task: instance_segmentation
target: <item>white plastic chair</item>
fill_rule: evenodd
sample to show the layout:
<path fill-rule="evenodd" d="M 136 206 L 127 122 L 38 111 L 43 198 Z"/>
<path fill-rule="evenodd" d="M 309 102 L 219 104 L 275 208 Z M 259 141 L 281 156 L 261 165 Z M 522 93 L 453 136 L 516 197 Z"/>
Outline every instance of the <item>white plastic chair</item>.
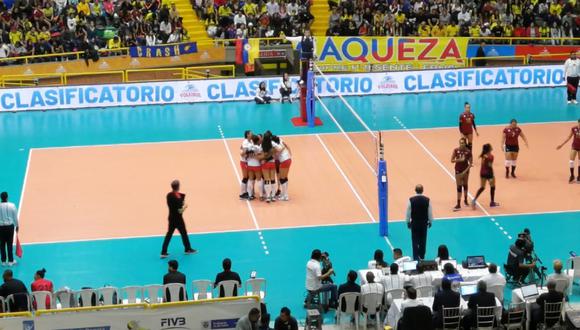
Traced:
<path fill-rule="evenodd" d="M 163 285 L 148 285 L 143 287 L 143 297 L 145 300 L 145 293 L 149 301 L 149 303 L 153 304 L 162 302 L 163 293 L 160 294 L 160 292 L 163 288 Z"/>
<path fill-rule="evenodd" d="M 476 329 L 481 330 L 487 329 L 492 330 L 494 326 L 496 306 L 484 307 L 479 307 L 478 305 L 476 315 Z"/>
<path fill-rule="evenodd" d="M 461 317 L 461 307 L 457 307 L 445 308 L 443 305 L 442 310 L 442 315 L 443 329 L 455 329 L 459 330 L 460 329 Z"/>
<path fill-rule="evenodd" d="M 261 300 L 265 300 L 264 299 L 266 295 L 266 280 L 263 278 L 257 278 L 253 279 L 248 279 L 245 283 L 245 291 L 247 296 L 259 296 Z"/>
<path fill-rule="evenodd" d="M 567 260 L 566 265 L 566 270 L 565 272 L 567 275 L 572 277 L 572 281 L 577 280 L 575 279 L 580 279 L 580 256 L 575 256 L 577 257 L 572 257 Z"/>
<path fill-rule="evenodd" d="M 102 300 L 103 305 L 114 305 L 119 303 L 119 290 L 115 287 L 104 287 L 98 289 L 98 294 Z"/>
<path fill-rule="evenodd" d="M 360 293 L 355 293 L 351 292 L 349 293 L 344 293 L 340 295 L 338 301 L 339 303 L 338 308 L 336 311 L 336 315 L 337 325 L 341 326 L 341 322 L 340 324 L 342 314 L 352 315 L 354 319 L 356 329 L 358 330 L 359 326 L 360 304 L 361 297 Z M 358 306 L 356 305 L 358 301 Z"/>
<path fill-rule="evenodd" d="M 82 300 L 82 306 L 80 307 L 96 306 L 98 303 L 97 294 L 97 290 L 93 289 L 83 289 L 75 292 L 75 296 L 79 302 L 79 306 L 80 305 Z"/>
<path fill-rule="evenodd" d="M 55 304 L 54 303 L 54 298 L 52 293 L 48 291 L 35 291 L 33 292 L 32 293 L 33 305 L 35 305 L 36 309 L 36 310 L 40 310 L 53 309 Z M 47 309 L 47 297 L 49 302 Z"/>
<path fill-rule="evenodd" d="M 237 292 L 237 295 L 240 295 L 239 284 L 236 280 L 228 280 L 226 281 L 222 281 L 218 283 L 217 282 L 218 297 L 223 287 L 223 290 L 224 294 L 223 297 L 235 297 L 234 292 Z"/>
<path fill-rule="evenodd" d="M 368 267 L 368 269 L 374 269 L 378 268 L 376 266 L 376 260 L 370 260 L 367 265 Z"/>
<path fill-rule="evenodd" d="M 61 308 L 73 308 L 77 306 L 77 301 L 76 301 L 74 292 L 66 290 L 62 290 L 58 291 L 54 294 L 55 300 L 59 302 Z"/>
<path fill-rule="evenodd" d="M 170 283 L 163 286 L 163 302 L 170 302 L 185 301 L 187 300 L 186 287 L 183 283 Z"/>
<path fill-rule="evenodd" d="M 381 312 L 383 293 L 368 293 L 361 296 L 362 304 L 361 311 L 365 319 L 365 326 L 368 321 L 368 317 L 375 314 L 376 320 L 376 326 L 377 330 L 379 330 L 382 325 L 381 318 Z"/>
<path fill-rule="evenodd" d="M 417 297 L 419 298 L 423 297 L 422 298 L 432 297 L 433 295 L 433 287 L 430 285 L 426 286 L 420 286 L 415 288 L 417 293 Z"/>
<path fill-rule="evenodd" d="M 411 277 L 411 281 L 412 283 L 415 288 L 420 287 L 427 286 L 431 286 L 433 285 L 432 281 L 433 283 L 432 277 L 430 273 L 421 273 L 423 274 L 418 274 Z"/>
<path fill-rule="evenodd" d="M 192 283 L 193 296 L 193 300 L 213 299 L 212 298 L 212 294 L 213 282 L 209 280 L 194 280 Z"/>
<path fill-rule="evenodd" d="M 498 300 L 503 304 L 504 299 L 504 295 L 505 285 L 496 284 L 496 285 L 489 286 L 487 289 L 487 291 L 493 293 Z"/>
<path fill-rule="evenodd" d="M 403 298 L 405 294 L 405 290 L 403 289 L 391 289 L 385 291 L 385 308 L 391 305 L 394 299 L 401 299 Z"/>
<path fill-rule="evenodd" d="M 122 303 L 125 304 L 133 304 L 137 303 L 138 299 L 142 302 L 144 297 L 143 296 L 143 287 L 139 286 L 127 286 L 122 288 L 121 289 L 121 295 Z"/>
<path fill-rule="evenodd" d="M 22 297 L 22 299 L 25 299 L 26 309 L 25 311 L 31 311 L 31 301 L 30 297 L 28 293 L 17 293 L 15 294 L 11 294 L 6 297 L 6 301 L 5 303 L 7 308 L 7 312 L 11 312 L 18 311 L 18 310 L 11 308 L 11 305 L 15 304 L 16 297 Z"/>

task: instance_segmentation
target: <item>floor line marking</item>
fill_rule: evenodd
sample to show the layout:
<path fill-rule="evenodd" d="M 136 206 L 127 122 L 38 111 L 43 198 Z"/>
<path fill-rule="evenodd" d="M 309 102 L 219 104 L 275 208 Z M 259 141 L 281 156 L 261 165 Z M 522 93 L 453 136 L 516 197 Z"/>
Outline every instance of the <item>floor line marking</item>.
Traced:
<path fill-rule="evenodd" d="M 343 134 L 360 157 L 375 176 L 377 175 L 376 170 L 372 167 L 368 161 L 364 156 L 360 150 L 355 144 L 335 118 L 326 106 L 318 96 L 316 96 L 324 109 L 335 124 L 337 127 Z M 369 133 L 366 131 L 360 131 L 362 132 Z"/>
<path fill-rule="evenodd" d="M 241 182 L 241 176 L 236 165 L 227 141 L 225 138 L 225 136 L 220 124 L 217 127 L 221 137 L 229 159 L 235 174 L 238 183 Z M 267 247 L 258 223 L 257 218 L 254 211 L 252 206 L 249 200 L 244 200 L 247 206 L 253 222 L 258 235 L 264 248 L 265 254 L 270 254 Z"/>
<path fill-rule="evenodd" d="M 358 201 L 361 205 L 371 220 L 372 220 L 375 224 L 376 220 L 352 184 L 349 179 L 344 172 L 324 142 L 318 134 L 316 136 L 318 140 L 335 166 L 346 182 Z"/>
<path fill-rule="evenodd" d="M 192 139 L 181 140 L 161 141 L 135 142 L 127 142 L 104 144 L 78 145 L 74 146 L 57 146 L 35 147 L 29 149 L 48 150 L 69 149 L 99 147 L 107 147 L 130 146 L 166 144 L 202 142 L 213 142 L 222 140 L 221 136 L 220 138 Z M 442 126 L 440 127 L 424 127 L 420 128 L 394 129 L 385 128 L 380 130 L 383 132 L 399 132 L 408 130 L 413 132 L 416 131 L 429 131 L 434 130 L 457 129 L 457 126 Z M 320 135 L 327 135 L 342 134 L 339 132 L 321 132 L 319 133 L 298 133 L 280 134 L 281 137 L 296 137 Z M 549 121 L 547 122 L 535 122 L 523 123 L 519 126 L 536 125 L 559 124 L 570 123 L 574 123 L 574 121 Z M 506 126 L 505 122 L 498 124 L 492 124 L 484 125 L 478 124 L 478 127 L 495 127 Z M 240 137 L 230 137 L 225 140 L 238 140 L 243 139 Z M 361 131 L 350 131 L 347 133 L 369 133 L 363 130 Z"/>
<path fill-rule="evenodd" d="M 27 157 L 27 159 L 24 178 L 23 181 L 18 208 L 18 219 L 20 219 L 20 216 L 23 204 L 25 194 L 25 190 L 26 190 L 29 173 L 30 164 L 32 156 L 32 149 L 29 149 Z"/>
<path fill-rule="evenodd" d="M 411 132 L 397 116 L 393 116 L 394 119 L 405 131 L 433 160 L 451 179 L 451 180 L 455 182 L 455 177 L 423 143 Z M 486 216 L 493 217 L 483 206 L 478 200 L 476 203 Z M 474 196 L 468 192 L 468 196 L 473 200 Z M 507 232 L 504 232 L 506 236 L 509 236 Z M 498 226 L 500 225 L 496 222 L 494 223 Z"/>

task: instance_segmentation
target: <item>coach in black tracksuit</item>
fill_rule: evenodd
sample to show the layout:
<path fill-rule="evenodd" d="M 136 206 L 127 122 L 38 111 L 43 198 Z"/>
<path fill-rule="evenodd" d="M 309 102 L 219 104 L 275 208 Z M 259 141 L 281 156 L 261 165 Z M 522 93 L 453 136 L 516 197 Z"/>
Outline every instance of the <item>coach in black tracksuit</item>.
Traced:
<path fill-rule="evenodd" d="M 406 214 L 406 218 L 407 226 L 411 229 L 412 237 L 413 259 L 416 260 L 422 260 L 425 258 L 425 254 L 427 238 L 427 231 L 431 226 L 433 220 L 431 207 L 429 198 L 422 195 L 423 191 L 423 186 L 419 184 L 415 188 L 416 195 L 410 198 Z"/>
<path fill-rule="evenodd" d="M 196 250 L 192 249 L 189 240 L 187 231 L 183 217 L 183 213 L 188 206 L 184 203 L 185 198 L 185 194 L 179 192 L 180 187 L 180 183 L 177 179 L 171 183 L 172 191 L 167 194 L 167 204 L 169 209 L 168 224 L 168 229 L 162 247 L 161 258 L 165 258 L 168 256 L 167 249 L 174 232 L 176 228 L 181 235 L 186 254 L 192 254 L 197 252 Z"/>

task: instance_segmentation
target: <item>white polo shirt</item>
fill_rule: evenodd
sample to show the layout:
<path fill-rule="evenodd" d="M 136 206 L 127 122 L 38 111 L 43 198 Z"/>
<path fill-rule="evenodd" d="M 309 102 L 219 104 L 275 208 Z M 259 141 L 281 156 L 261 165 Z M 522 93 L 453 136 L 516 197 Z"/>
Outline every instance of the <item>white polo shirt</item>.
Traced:
<path fill-rule="evenodd" d="M 321 266 L 319 261 L 311 259 L 307 262 L 306 269 L 306 289 L 310 291 L 314 291 L 319 290 L 322 286 L 321 281 L 318 277 L 322 276 L 321 270 Z"/>
<path fill-rule="evenodd" d="M 569 57 L 565 62 L 564 66 L 565 76 L 568 77 L 578 77 L 580 73 L 580 59 L 576 58 L 578 59 L 573 60 Z"/>
<path fill-rule="evenodd" d="M 18 213 L 16 208 L 14 204 L 10 202 L 5 202 L 7 203 L 0 203 L 0 226 L 8 226 L 13 225 L 18 228 Z"/>

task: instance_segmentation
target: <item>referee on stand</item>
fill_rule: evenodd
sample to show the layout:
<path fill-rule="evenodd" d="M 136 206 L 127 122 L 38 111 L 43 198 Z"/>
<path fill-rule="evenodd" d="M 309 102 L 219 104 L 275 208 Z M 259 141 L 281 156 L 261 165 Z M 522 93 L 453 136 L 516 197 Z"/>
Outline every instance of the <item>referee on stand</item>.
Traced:
<path fill-rule="evenodd" d="M 576 56 L 576 52 L 570 52 L 570 58 L 566 60 L 564 66 L 564 70 L 566 78 L 567 86 L 567 104 L 577 104 L 576 96 L 579 83 L 580 65 L 580 60 Z"/>
<path fill-rule="evenodd" d="M 418 261 L 425 258 L 427 238 L 427 230 L 431 227 L 433 219 L 432 213 L 432 209 L 429 198 L 423 195 L 423 186 L 419 183 L 415 188 L 416 195 L 410 198 L 406 214 L 406 222 L 408 227 L 411 231 L 412 241 L 413 259 Z"/>
<path fill-rule="evenodd" d="M 167 204 L 169 209 L 168 224 L 168 229 L 163 244 L 161 254 L 161 258 L 165 258 L 168 257 L 167 249 L 174 232 L 176 228 L 181 236 L 186 254 L 193 254 L 197 252 L 196 250 L 192 249 L 189 240 L 187 231 L 183 217 L 183 213 L 187 208 L 187 204 L 184 203 L 185 195 L 179 191 L 180 189 L 180 183 L 178 179 L 171 182 L 172 191 L 167 194 Z"/>
<path fill-rule="evenodd" d="M 16 264 L 13 255 L 13 245 L 14 231 L 18 232 L 18 213 L 15 205 L 8 201 L 8 196 L 7 192 L 2 192 L 0 195 L 0 251 L 2 266 L 11 266 Z M 8 258 L 8 264 L 6 262 Z"/>

